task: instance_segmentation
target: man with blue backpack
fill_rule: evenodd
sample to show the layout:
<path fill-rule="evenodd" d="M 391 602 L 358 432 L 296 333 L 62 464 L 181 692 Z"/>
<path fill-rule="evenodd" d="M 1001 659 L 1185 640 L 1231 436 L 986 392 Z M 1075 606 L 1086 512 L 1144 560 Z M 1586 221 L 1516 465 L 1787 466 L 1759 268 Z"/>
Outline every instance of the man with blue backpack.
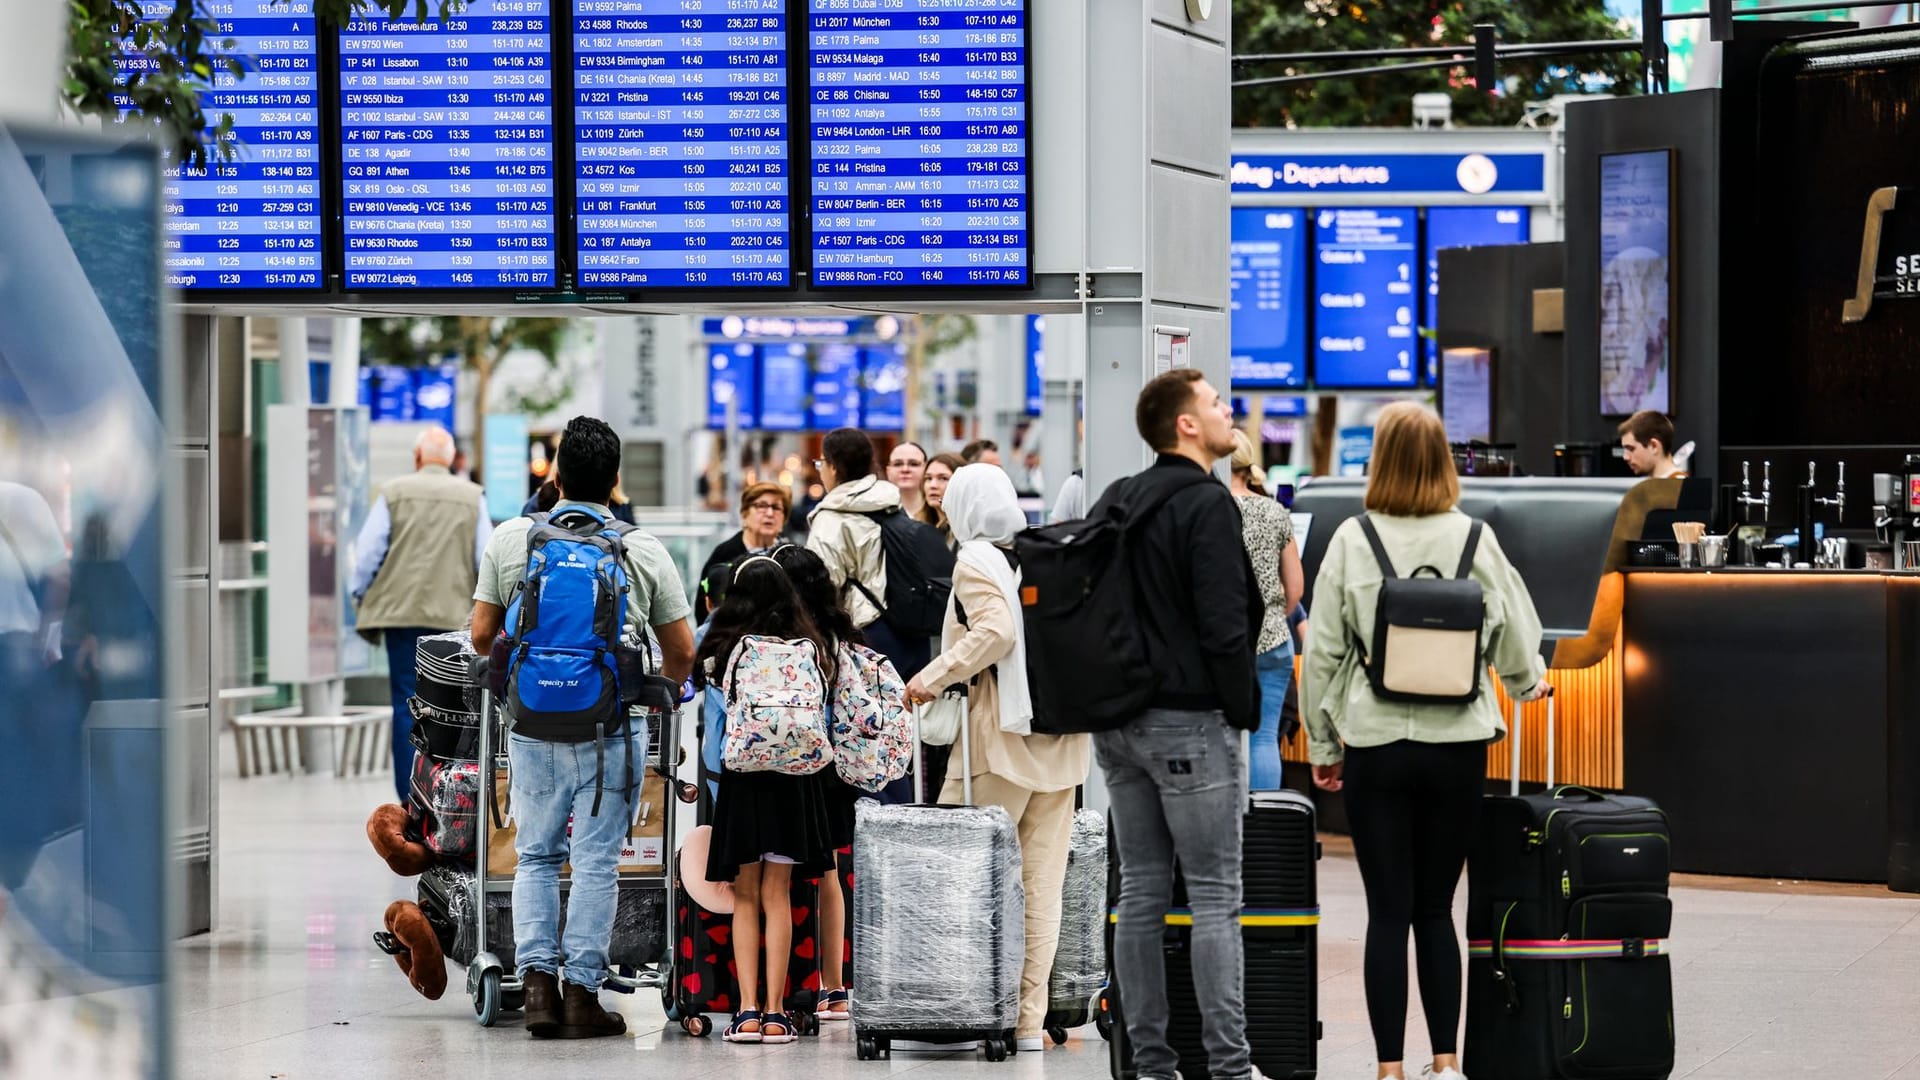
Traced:
<path fill-rule="evenodd" d="M 605 981 L 617 900 L 619 855 L 629 830 L 646 760 L 647 729 L 635 706 L 671 707 L 691 670 L 694 648 L 689 605 L 677 567 L 659 540 L 615 519 L 608 505 L 621 463 L 620 439 L 604 421 L 578 416 L 567 425 L 555 466 L 560 499 L 549 514 L 513 519 L 496 530 L 481 561 L 472 626 L 475 649 L 492 657 L 492 677 L 510 727 L 507 744 L 511 767 L 510 794 L 518 862 L 512 897 L 517 966 L 526 984 L 525 1024 L 532 1037 L 587 1038 L 624 1034 L 625 1021 L 602 1007 L 597 993 Z M 564 941 L 560 936 L 560 868 L 572 863 Z M 659 645 L 659 669 L 654 671 L 648 637 Z"/>

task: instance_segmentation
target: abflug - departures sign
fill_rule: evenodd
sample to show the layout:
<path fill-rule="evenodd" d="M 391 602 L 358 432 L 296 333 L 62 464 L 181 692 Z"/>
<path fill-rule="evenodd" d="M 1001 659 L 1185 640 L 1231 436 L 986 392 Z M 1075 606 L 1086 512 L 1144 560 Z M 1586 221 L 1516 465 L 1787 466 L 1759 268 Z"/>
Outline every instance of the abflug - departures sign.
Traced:
<path fill-rule="evenodd" d="M 1235 194 L 1324 193 L 1359 193 L 1365 192 L 1473 194 L 1541 192 L 1545 191 L 1545 158 L 1539 153 L 1486 154 L 1485 152 L 1357 155 L 1244 155 L 1233 158 L 1230 179 Z"/>

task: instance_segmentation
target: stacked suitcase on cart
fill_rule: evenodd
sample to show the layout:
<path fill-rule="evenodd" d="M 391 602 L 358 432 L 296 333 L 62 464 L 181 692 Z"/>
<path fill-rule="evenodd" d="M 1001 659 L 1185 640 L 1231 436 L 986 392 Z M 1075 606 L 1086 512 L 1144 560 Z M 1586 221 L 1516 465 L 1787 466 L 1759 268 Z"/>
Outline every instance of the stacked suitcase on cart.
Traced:
<path fill-rule="evenodd" d="M 1312 801 L 1296 792 L 1255 792 L 1244 821 L 1242 930 L 1245 952 L 1245 990 L 1246 1028 L 1254 1065 L 1273 1080 L 1315 1075 L 1320 1024 L 1317 1017 L 1317 862 L 1320 853 Z M 1166 918 L 1164 952 L 1170 1019 L 1167 1036 L 1180 1060 L 1179 1071 L 1186 1077 L 1209 1076 L 1208 1056 L 1202 1041 L 1202 1022 L 1192 975 L 1192 911 L 1186 907 L 1185 885 L 1176 872 L 1174 903 Z M 1138 1077 L 1125 1027 L 1125 986 L 1115 979 L 1107 994 L 1111 1015 L 1111 1074 L 1118 1080 L 1134 1080 Z M 1119 900 L 1119 866 L 1114 859 L 1108 901 L 1116 914 Z"/>

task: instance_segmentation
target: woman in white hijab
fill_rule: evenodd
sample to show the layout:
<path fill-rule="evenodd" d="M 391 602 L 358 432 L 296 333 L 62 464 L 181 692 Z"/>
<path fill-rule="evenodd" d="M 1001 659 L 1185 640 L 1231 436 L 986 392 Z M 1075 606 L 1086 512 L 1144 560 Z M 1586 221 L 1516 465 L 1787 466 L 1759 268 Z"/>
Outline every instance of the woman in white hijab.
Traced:
<path fill-rule="evenodd" d="M 959 546 L 952 595 L 938 654 L 910 683 L 907 694 L 917 702 L 929 701 L 949 686 L 967 683 L 974 804 L 1002 806 L 1016 823 L 1022 847 L 1026 913 L 1026 947 L 1017 1035 L 1020 1051 L 1043 1050 L 1049 978 L 1059 939 L 1063 886 L 1074 814 L 1075 788 L 1089 776 L 1090 737 L 1030 735 L 1033 710 L 1028 690 L 1023 624 L 1019 601 L 1020 577 L 1011 546 L 1026 522 L 1008 473 L 995 465 L 973 464 L 957 470 L 945 493 L 943 507 Z M 962 802 L 961 777 L 950 772 L 940 798 L 945 804 Z"/>

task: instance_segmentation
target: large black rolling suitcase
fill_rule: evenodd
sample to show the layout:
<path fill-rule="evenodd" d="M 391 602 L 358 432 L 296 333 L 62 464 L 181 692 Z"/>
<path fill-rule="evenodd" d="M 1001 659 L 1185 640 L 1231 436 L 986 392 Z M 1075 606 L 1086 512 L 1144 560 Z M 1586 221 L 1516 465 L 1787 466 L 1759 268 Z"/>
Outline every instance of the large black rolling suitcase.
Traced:
<path fill-rule="evenodd" d="M 1673 913 L 1668 891 L 1670 840 L 1666 816 L 1652 801 L 1563 785 L 1540 795 L 1488 798 L 1469 862 L 1469 972 L 1464 1070 L 1476 1080 L 1664 1080 L 1675 1063 L 1671 972 L 1666 942 Z"/>
<path fill-rule="evenodd" d="M 1270 1079 L 1314 1077 L 1321 1026 L 1317 1014 L 1317 931 L 1320 917 L 1317 896 L 1317 861 L 1320 855 L 1312 801 L 1294 791 L 1254 793 L 1243 826 L 1243 910 L 1241 921 L 1245 952 L 1245 990 L 1247 1032 L 1254 1064 Z M 1165 955 L 1170 1016 L 1168 1035 L 1185 1077 L 1210 1076 L 1191 967 L 1192 913 L 1186 906 L 1185 883 L 1176 873 L 1174 908 L 1166 917 Z M 1106 994 L 1111 1014 L 1110 1072 L 1118 1080 L 1137 1080 L 1124 1014 L 1124 988 L 1115 977 Z M 1116 913 L 1119 897 L 1119 862 L 1114 858 L 1108 900 Z"/>

